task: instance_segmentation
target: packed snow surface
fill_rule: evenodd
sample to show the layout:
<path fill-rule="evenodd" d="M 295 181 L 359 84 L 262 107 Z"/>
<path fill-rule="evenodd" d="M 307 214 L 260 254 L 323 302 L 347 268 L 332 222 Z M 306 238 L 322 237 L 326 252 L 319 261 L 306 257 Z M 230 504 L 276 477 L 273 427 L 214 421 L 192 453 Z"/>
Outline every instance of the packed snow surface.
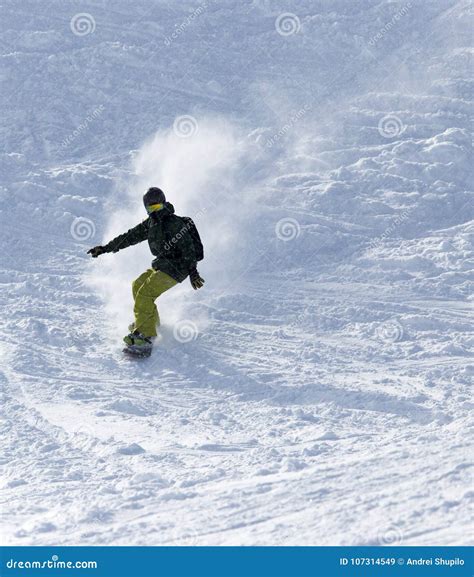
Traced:
<path fill-rule="evenodd" d="M 61 1 L 5 0 L 2 4 L 2 183 L 0 189 L 3 247 L 1 261 L 3 428 L 3 541 L 15 545 L 451 545 L 470 544 L 472 396 L 472 190 L 470 118 L 473 92 L 470 6 L 468 1 L 311 0 L 298 1 Z M 187 280 L 159 299 L 162 328 L 151 358 L 133 362 L 121 355 L 121 341 L 132 315 L 130 282 L 151 264 L 146 243 L 92 261 L 85 252 L 144 219 L 141 195 L 151 185 L 163 187 L 178 213 L 193 217 L 203 237 L 206 259 L 198 266 L 206 287 L 194 293 Z"/>

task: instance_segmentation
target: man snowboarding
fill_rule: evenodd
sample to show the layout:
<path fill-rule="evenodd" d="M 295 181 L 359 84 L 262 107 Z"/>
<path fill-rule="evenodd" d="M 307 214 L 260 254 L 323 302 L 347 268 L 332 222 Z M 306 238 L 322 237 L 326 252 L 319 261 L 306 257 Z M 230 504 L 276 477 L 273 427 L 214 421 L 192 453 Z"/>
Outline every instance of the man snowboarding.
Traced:
<path fill-rule="evenodd" d="M 203 260 L 203 249 L 199 234 L 191 218 L 177 216 L 171 203 L 167 202 L 164 193 L 160 188 L 152 187 L 144 194 L 143 201 L 149 217 L 125 233 L 118 236 L 105 245 L 91 248 L 88 252 L 94 259 L 105 253 L 113 253 L 146 240 L 154 257 L 150 268 L 133 281 L 132 288 L 134 303 L 134 321 L 129 327 L 130 333 L 123 339 L 127 346 L 123 352 L 136 356 L 150 356 L 152 347 L 152 342 L 157 333 L 160 322 L 155 300 L 166 291 L 189 276 L 192 287 L 196 290 L 202 287 L 204 283 L 197 270 L 197 261 Z"/>

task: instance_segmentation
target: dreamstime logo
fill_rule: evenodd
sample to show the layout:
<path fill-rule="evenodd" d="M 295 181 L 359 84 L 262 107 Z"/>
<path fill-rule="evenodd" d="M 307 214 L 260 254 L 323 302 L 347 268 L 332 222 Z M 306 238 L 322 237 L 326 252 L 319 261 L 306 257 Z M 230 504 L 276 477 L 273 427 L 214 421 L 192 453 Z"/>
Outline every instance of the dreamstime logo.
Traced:
<path fill-rule="evenodd" d="M 298 221 L 292 218 L 283 218 L 278 221 L 275 227 L 275 232 L 278 239 L 285 241 L 290 241 L 296 239 L 300 235 L 301 229 Z"/>
<path fill-rule="evenodd" d="M 396 320 L 391 320 L 383 323 L 378 326 L 375 331 L 376 336 L 381 339 L 388 342 L 397 342 L 402 340 L 404 332 L 401 324 Z"/>
<path fill-rule="evenodd" d="M 281 138 L 285 136 L 291 129 L 311 108 L 311 105 L 306 104 L 295 113 L 291 115 L 287 122 L 281 127 L 279 131 L 271 136 L 266 142 L 266 147 L 270 148 Z"/>
<path fill-rule="evenodd" d="M 96 23 L 94 17 L 89 13 L 78 13 L 71 18 L 70 24 L 70 28 L 74 35 L 79 36 L 84 36 L 90 34 L 94 32 L 96 27 Z"/>
<path fill-rule="evenodd" d="M 76 217 L 72 223 L 70 229 L 71 236 L 78 241 L 85 241 L 90 239 L 94 237 L 96 232 L 95 225 L 93 221 L 87 218 L 83 217 Z"/>
<path fill-rule="evenodd" d="M 405 130 L 405 126 L 399 117 L 392 115 L 387 115 L 380 119 L 378 126 L 378 130 L 380 135 L 385 138 L 393 138 L 400 135 Z"/>
<path fill-rule="evenodd" d="M 403 538 L 403 534 L 399 527 L 395 525 L 392 525 L 387 528 L 379 532 L 377 540 L 380 545 L 385 546 L 389 545 L 398 546 L 402 544 Z"/>
<path fill-rule="evenodd" d="M 405 6 L 400 9 L 385 26 L 378 31 L 376 35 L 371 38 L 368 43 L 370 46 L 374 46 L 380 40 L 391 30 L 400 19 L 403 16 L 407 14 L 409 10 L 412 6 L 411 2 L 408 2 Z"/>
<path fill-rule="evenodd" d="M 205 10 L 209 7 L 209 3 L 205 1 L 188 15 L 186 19 L 179 24 L 175 24 L 175 29 L 170 35 L 165 37 L 164 43 L 168 48 L 173 41 L 177 39 L 180 35 L 184 33 L 187 28 L 194 22 L 194 20 L 204 13 Z"/>
<path fill-rule="evenodd" d="M 375 238 L 369 243 L 368 248 L 371 249 L 375 249 L 383 244 L 384 241 L 391 236 L 398 226 L 400 226 L 403 222 L 407 220 L 410 214 L 407 209 L 400 214 L 395 217 L 394 220 L 390 226 L 386 228 L 384 232 L 380 236 Z"/>
<path fill-rule="evenodd" d="M 78 125 L 76 129 L 65 138 L 63 140 L 61 143 L 61 148 L 64 149 L 68 147 L 81 133 L 88 129 L 91 123 L 98 118 L 99 118 L 105 109 L 104 105 L 100 104 L 97 108 L 87 115 L 83 121 Z"/>
<path fill-rule="evenodd" d="M 51 559 L 43 560 L 31 560 L 29 559 L 18 561 L 11 559 L 5 562 L 7 569 L 83 569 L 90 569 L 92 568 L 97 569 L 98 565 L 97 561 L 79 561 L 81 560 L 73 561 L 61 561 L 57 555 L 52 555 Z"/>
<path fill-rule="evenodd" d="M 176 135 L 181 138 L 186 138 L 191 137 L 197 133 L 198 129 L 198 124 L 197 119 L 190 115 L 182 115 L 174 119 L 173 125 L 173 130 Z"/>
<path fill-rule="evenodd" d="M 280 35 L 285 36 L 289 36 L 299 32 L 301 25 L 300 20 L 296 14 L 292 13 L 281 13 L 277 18 L 275 22 L 275 26 L 276 30 Z"/>
<path fill-rule="evenodd" d="M 165 251 L 171 250 L 176 243 L 188 232 L 192 230 L 193 226 L 195 226 L 193 221 L 191 220 L 186 222 L 186 223 L 174 236 L 165 243 L 163 247 Z M 195 218 L 198 218 L 208 210 L 205 206 L 196 213 Z"/>
<path fill-rule="evenodd" d="M 187 343 L 192 341 L 196 339 L 199 333 L 198 329 L 195 323 L 190 320 L 184 319 L 186 320 L 179 321 L 174 327 L 173 331 L 173 335 L 176 340 L 181 343 Z"/>

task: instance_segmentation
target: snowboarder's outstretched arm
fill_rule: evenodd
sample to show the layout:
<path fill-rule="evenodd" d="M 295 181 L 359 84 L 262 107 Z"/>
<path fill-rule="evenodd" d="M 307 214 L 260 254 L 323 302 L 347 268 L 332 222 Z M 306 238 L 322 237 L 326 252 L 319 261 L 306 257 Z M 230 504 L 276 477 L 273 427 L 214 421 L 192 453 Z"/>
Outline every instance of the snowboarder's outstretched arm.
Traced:
<path fill-rule="evenodd" d="M 86 254 L 91 254 L 92 258 L 97 258 L 99 255 L 110 252 L 117 252 L 120 250 L 139 243 L 147 239 L 148 237 L 148 219 L 147 219 L 126 232 L 116 237 L 104 246 L 97 246 L 90 249 Z"/>

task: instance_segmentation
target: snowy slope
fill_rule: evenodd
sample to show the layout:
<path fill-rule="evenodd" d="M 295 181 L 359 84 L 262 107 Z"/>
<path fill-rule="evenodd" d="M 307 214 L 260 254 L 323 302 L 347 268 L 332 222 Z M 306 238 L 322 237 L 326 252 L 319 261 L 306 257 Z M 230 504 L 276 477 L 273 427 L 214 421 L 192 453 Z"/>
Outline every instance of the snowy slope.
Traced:
<path fill-rule="evenodd" d="M 4 423 L 3 541 L 8 544 L 231 545 L 468 544 L 472 487 L 470 472 L 472 417 L 472 188 L 470 129 L 472 94 L 469 2 L 450 0 L 432 2 L 348 1 L 146 2 L 38 2 L 10 0 L 2 4 L 3 142 L 0 220 L 5 244 L 0 273 L 4 319 L 1 344 Z M 122 358 L 120 342 L 131 316 L 130 283 L 151 261 L 145 244 L 91 261 L 85 251 L 142 220 L 141 194 L 151 184 L 163 186 L 179 214 L 192 215 L 202 233 L 207 255 L 200 268 L 207 287 L 195 294 L 186 281 L 159 300 L 163 328 L 152 357 L 137 364 Z"/>

